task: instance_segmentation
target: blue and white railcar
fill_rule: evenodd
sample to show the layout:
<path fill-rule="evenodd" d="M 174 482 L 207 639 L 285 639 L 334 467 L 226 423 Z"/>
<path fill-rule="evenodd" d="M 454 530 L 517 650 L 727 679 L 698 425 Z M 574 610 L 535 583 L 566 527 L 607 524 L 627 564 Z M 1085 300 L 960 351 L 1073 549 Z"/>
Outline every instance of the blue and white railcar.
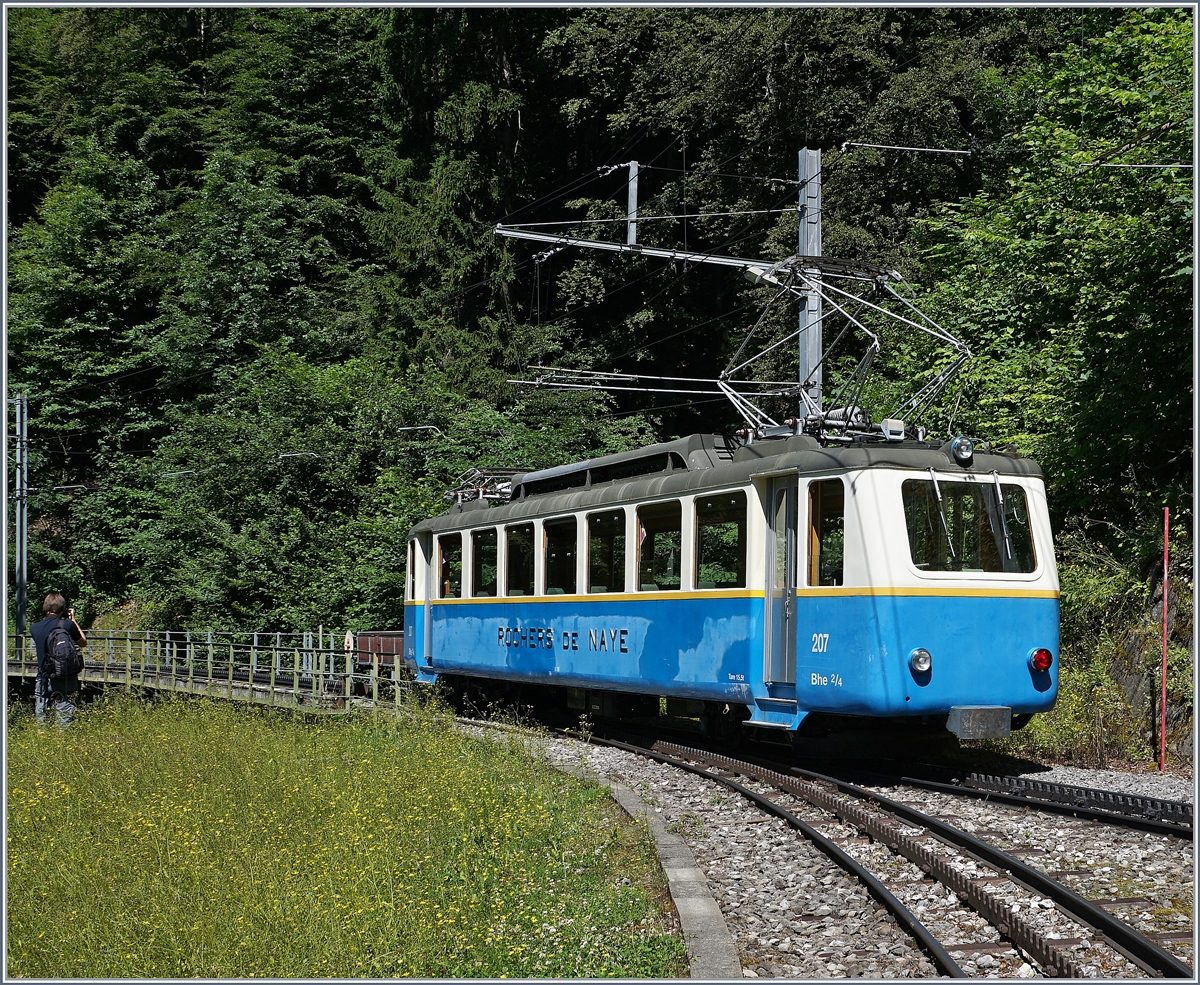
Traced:
<path fill-rule="evenodd" d="M 1053 705 L 1057 692 L 1059 591 L 1044 485 L 1035 462 L 1002 454 L 974 454 L 969 443 L 860 442 L 824 447 L 813 436 L 797 435 L 743 445 L 716 435 L 697 435 L 640 450 L 513 477 L 510 499 L 497 505 L 481 497 L 417 525 L 409 534 L 404 654 L 420 682 L 448 676 L 567 687 L 573 707 L 610 709 L 619 695 L 659 696 L 693 712 L 731 715 L 751 726 L 789 730 L 854 718 L 923 720 L 943 724 L 961 737 L 996 736 Z"/>

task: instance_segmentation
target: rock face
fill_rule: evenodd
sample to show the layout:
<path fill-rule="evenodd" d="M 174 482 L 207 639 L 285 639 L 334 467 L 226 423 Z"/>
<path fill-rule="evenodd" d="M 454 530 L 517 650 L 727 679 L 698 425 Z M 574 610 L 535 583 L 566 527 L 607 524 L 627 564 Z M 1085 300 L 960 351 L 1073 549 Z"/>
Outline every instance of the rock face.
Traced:
<path fill-rule="evenodd" d="M 1118 684 L 1147 744 L 1156 752 L 1159 746 L 1162 640 L 1162 582 L 1161 566 L 1153 578 L 1150 595 L 1141 618 L 1134 629 L 1127 632 L 1117 647 L 1108 671 Z M 1193 701 L 1191 683 L 1193 656 L 1185 671 L 1175 661 L 1168 674 L 1166 747 L 1173 757 L 1190 760 L 1192 755 L 1193 721 Z M 1181 579 L 1172 577 L 1169 583 L 1167 610 L 1169 647 L 1177 652 L 1181 645 L 1190 649 L 1193 618 L 1190 605 L 1191 585 Z"/>

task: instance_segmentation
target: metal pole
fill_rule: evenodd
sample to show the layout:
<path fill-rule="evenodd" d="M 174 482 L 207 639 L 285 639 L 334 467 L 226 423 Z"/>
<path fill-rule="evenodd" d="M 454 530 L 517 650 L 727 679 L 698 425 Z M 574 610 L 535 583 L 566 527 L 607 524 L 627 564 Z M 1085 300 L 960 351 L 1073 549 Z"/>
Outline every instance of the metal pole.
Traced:
<path fill-rule="evenodd" d="M 636 244 L 637 218 L 638 162 L 632 160 L 629 164 L 627 225 L 627 245 Z"/>
<path fill-rule="evenodd" d="M 798 252 L 801 257 L 820 257 L 822 253 L 821 218 L 821 151 L 804 148 L 799 153 L 799 215 Z M 823 346 L 821 295 L 815 291 L 807 291 L 801 297 L 799 315 L 799 382 L 811 381 L 806 391 L 817 408 L 822 407 L 823 369 L 820 364 Z M 798 415 L 803 418 L 809 413 L 802 398 Z M 821 272 L 815 267 L 806 271 L 810 277 L 819 278 Z"/>
<path fill-rule="evenodd" d="M 15 459 L 16 471 L 14 491 L 15 511 L 15 596 L 14 601 L 16 634 L 20 637 L 25 634 L 27 626 L 28 526 L 28 395 L 20 394 L 11 400 L 16 406 L 16 450 Z"/>
<path fill-rule="evenodd" d="M 1162 653 L 1161 676 L 1159 772 L 1165 771 L 1165 737 L 1167 721 L 1167 680 L 1168 658 L 1168 573 L 1169 551 L 1168 545 L 1169 533 L 1169 508 L 1164 507 L 1163 581 L 1162 590 Z"/>

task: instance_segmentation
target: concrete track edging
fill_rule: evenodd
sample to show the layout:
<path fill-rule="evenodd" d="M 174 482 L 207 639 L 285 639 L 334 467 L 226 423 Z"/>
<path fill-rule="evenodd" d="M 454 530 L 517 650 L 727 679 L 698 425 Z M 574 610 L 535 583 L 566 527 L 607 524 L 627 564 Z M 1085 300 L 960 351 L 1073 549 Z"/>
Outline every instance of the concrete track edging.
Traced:
<path fill-rule="evenodd" d="M 641 800 L 634 791 L 620 784 L 601 779 L 619 805 L 632 817 L 644 819 L 654 837 L 661 865 L 667 877 L 669 891 L 678 913 L 689 960 L 690 978 L 706 980 L 740 980 L 744 977 L 740 957 L 720 909 L 709 890 L 706 878 L 685 841 L 675 833 L 668 831 L 656 811 Z"/>

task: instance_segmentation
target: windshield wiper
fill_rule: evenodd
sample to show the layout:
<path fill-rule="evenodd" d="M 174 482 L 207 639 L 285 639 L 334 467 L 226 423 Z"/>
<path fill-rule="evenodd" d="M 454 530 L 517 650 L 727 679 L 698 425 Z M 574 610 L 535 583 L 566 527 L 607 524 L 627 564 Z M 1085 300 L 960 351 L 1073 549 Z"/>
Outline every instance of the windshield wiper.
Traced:
<path fill-rule="evenodd" d="M 994 470 L 992 472 L 998 504 L 998 510 L 1004 539 L 1006 554 L 1007 558 L 1011 560 L 1013 556 L 1010 537 L 1005 516 L 1005 507 L 1003 494 L 998 471 Z"/>
<path fill-rule="evenodd" d="M 951 536 L 940 490 L 933 467 L 928 468 L 933 484 L 943 527 L 946 535 L 946 539 L 949 551 L 952 559 L 957 560 L 957 556 L 954 550 Z"/>

